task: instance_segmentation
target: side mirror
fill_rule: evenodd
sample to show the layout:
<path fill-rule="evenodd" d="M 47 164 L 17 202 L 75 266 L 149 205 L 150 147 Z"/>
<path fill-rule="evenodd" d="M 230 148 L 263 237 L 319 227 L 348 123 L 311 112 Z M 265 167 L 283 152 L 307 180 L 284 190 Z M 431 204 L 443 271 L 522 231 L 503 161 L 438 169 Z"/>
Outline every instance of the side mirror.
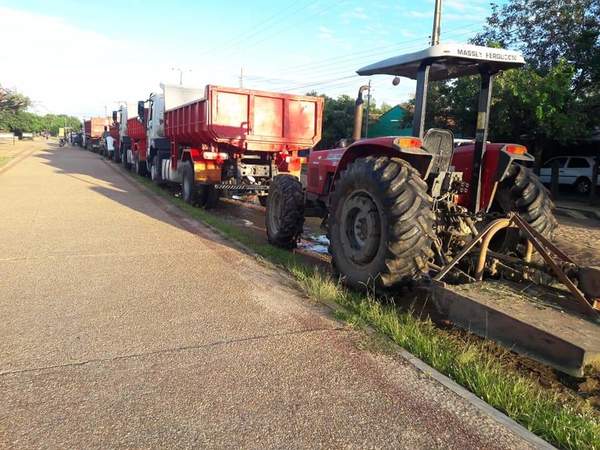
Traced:
<path fill-rule="evenodd" d="M 145 110 L 144 105 L 145 107 L 145 102 L 143 101 L 138 101 L 138 116 L 141 122 L 145 121 L 144 120 L 144 114 Z"/>
<path fill-rule="evenodd" d="M 112 111 L 112 119 L 115 124 L 117 121 L 117 111 Z"/>

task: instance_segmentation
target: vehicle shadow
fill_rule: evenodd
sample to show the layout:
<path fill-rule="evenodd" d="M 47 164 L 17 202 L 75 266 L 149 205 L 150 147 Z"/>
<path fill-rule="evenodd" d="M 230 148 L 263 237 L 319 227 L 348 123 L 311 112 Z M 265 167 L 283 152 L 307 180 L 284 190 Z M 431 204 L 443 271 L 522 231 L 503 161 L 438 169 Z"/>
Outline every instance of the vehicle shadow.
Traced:
<path fill-rule="evenodd" d="M 136 175 L 127 172 L 122 165 L 109 160 L 100 155 L 78 147 L 67 146 L 61 147 L 57 144 L 49 143 L 46 150 L 38 152 L 35 156 L 41 159 L 60 174 L 70 177 L 88 185 L 92 191 L 133 210 L 188 232 L 198 234 L 198 228 L 191 223 L 189 215 L 168 199 L 152 192 L 135 179 Z M 211 210 L 210 214 L 248 236 L 257 245 L 268 245 L 264 228 L 264 212 L 221 200 L 215 210 Z M 329 271 L 329 262 L 320 255 L 307 252 L 296 252 L 289 257 L 311 266 L 315 266 Z M 178 196 L 178 189 L 171 187 L 163 187 L 166 196 Z M 240 247 L 223 241 L 223 245 L 233 248 Z"/>

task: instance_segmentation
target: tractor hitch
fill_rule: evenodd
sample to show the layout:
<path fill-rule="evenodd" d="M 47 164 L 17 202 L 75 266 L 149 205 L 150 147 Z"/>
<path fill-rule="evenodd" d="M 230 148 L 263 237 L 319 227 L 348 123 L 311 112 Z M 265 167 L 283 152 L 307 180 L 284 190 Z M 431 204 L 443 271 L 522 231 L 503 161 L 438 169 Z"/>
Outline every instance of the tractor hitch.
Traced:
<path fill-rule="evenodd" d="M 473 278 L 477 281 L 482 281 L 485 271 L 499 272 L 506 271 L 525 280 L 531 279 L 532 270 L 540 271 L 553 276 L 559 282 L 567 288 L 575 302 L 569 306 L 573 307 L 579 312 L 592 317 L 600 317 L 600 268 L 577 265 L 573 260 L 547 239 L 534 229 L 522 218 L 517 214 L 513 212 L 506 217 L 500 218 L 491 222 L 478 234 L 471 241 L 465 245 L 452 261 L 440 269 L 432 280 L 439 282 L 451 271 L 459 271 L 460 276 L 465 273 L 455 266 L 468 255 L 476 257 L 475 273 Z M 511 228 L 516 229 L 526 240 L 525 251 L 521 258 L 490 250 L 490 244 L 495 236 L 501 231 Z M 545 264 L 531 262 L 534 251 L 540 255 Z M 498 265 L 503 268 L 497 270 Z"/>

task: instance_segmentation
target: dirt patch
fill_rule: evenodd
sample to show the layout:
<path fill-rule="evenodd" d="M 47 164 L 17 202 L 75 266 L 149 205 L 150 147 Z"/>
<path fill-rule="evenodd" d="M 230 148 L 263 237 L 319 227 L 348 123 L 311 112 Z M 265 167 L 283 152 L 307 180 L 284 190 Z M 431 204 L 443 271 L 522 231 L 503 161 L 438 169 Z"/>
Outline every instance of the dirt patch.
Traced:
<path fill-rule="evenodd" d="M 556 235 L 556 244 L 579 264 L 586 265 L 600 266 L 600 221 L 593 219 L 576 219 L 559 217 L 559 226 Z"/>

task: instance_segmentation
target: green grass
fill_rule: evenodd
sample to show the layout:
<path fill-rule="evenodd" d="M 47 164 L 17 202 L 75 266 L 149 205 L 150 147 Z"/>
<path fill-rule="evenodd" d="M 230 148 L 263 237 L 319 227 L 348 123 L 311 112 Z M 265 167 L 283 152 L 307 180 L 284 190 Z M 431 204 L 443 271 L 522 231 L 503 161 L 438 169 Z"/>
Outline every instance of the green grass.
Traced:
<path fill-rule="evenodd" d="M 10 161 L 12 158 L 8 156 L 4 156 L 0 155 L 0 167 L 1 167 Z"/>
<path fill-rule="evenodd" d="M 349 291 L 329 276 L 303 264 L 291 253 L 257 241 L 244 230 L 226 222 L 207 211 L 193 207 L 152 184 L 149 180 L 137 177 L 143 184 L 164 197 L 168 198 L 192 216 L 212 226 L 230 238 L 244 245 L 263 258 L 284 268 L 296 279 L 300 287 L 310 299 L 340 305 L 336 316 L 350 324 L 360 327 L 368 325 L 389 338 L 400 346 L 469 390 L 492 406 L 501 411 L 537 435 L 556 446 L 567 449 L 600 449 L 600 420 L 593 408 L 582 401 L 564 399 L 554 391 L 544 388 L 532 378 L 506 367 L 496 353 L 491 353 L 480 341 L 459 338 L 435 327 L 433 323 L 408 312 L 402 312 L 390 302 L 375 299 L 368 294 Z"/>

